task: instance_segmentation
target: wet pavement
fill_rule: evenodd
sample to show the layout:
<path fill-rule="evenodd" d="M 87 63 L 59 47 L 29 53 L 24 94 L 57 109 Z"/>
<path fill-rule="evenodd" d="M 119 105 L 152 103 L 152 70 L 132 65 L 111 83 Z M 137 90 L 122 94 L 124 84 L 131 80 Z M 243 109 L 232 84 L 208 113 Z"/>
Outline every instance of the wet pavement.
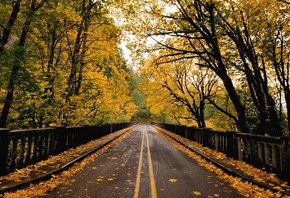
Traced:
<path fill-rule="evenodd" d="M 206 197 L 233 197 L 237 198 L 242 196 L 237 193 L 229 184 L 225 183 L 214 174 L 208 171 L 203 167 L 199 166 L 194 160 L 181 151 L 176 149 L 167 139 L 156 131 L 151 125 L 145 124 L 140 124 L 128 135 L 116 144 L 106 152 L 97 157 L 94 161 L 88 165 L 81 171 L 70 178 L 66 183 L 59 186 L 49 193 L 46 197 L 98 197 L 102 198 L 125 197 L 135 198 L 139 197 L 150 198 L 160 197 L 167 198 Z"/>

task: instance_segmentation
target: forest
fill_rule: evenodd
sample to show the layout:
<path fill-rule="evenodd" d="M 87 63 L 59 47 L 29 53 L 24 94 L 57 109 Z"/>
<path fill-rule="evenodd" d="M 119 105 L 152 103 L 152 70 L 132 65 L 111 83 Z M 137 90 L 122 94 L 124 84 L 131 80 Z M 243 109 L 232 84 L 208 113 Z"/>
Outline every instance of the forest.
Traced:
<path fill-rule="evenodd" d="M 227 130 L 273 136 L 288 136 L 290 128 L 290 3 L 286 0 L 251 0 L 247 1 L 235 0 L 114 0 L 59 0 L 0 0 L 0 128 L 37 128 L 64 125 L 70 126 L 91 125 L 132 121 L 151 121 L 171 123 L 225 131 Z M 126 43 L 131 53 L 129 62 L 124 55 L 121 42 Z"/>

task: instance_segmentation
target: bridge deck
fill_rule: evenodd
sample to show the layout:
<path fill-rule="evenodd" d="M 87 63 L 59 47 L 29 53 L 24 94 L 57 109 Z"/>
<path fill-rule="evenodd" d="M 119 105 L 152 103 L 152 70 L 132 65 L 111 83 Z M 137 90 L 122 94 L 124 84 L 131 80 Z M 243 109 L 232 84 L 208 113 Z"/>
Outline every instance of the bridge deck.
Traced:
<path fill-rule="evenodd" d="M 21 176 L 17 179 L 8 180 L 6 177 L 0 179 L 0 196 L 5 189 L 12 190 L 11 186 L 15 185 L 15 189 L 20 189 L 21 183 L 28 184 L 34 178 L 51 178 L 48 182 L 44 182 L 33 185 L 24 190 L 7 194 L 7 197 L 37 197 L 41 196 L 52 197 L 133 197 L 153 197 L 175 198 L 184 197 L 238 197 L 256 195 L 262 195 L 267 197 L 265 193 L 272 193 L 270 190 L 260 189 L 256 186 L 239 186 L 239 192 L 230 186 L 234 183 L 231 184 L 222 180 L 215 174 L 209 171 L 192 158 L 182 151 L 174 146 L 168 139 L 149 124 L 141 124 L 134 127 L 125 129 L 89 143 L 81 148 L 78 147 L 62 154 L 51 158 L 48 162 L 41 163 L 33 168 L 15 171 Z M 232 165 L 227 164 L 225 160 L 221 160 L 216 156 L 208 156 L 196 147 L 192 148 L 189 145 L 189 148 L 228 173 L 237 176 L 254 183 L 258 184 L 254 177 L 251 177 Z M 71 160 L 81 162 L 73 166 L 66 172 L 60 172 L 66 170 L 71 162 Z M 288 194 L 288 188 L 280 188 L 275 190 Z M 262 187 L 273 190 L 278 184 L 272 184 L 272 188 L 268 188 L 264 183 Z M 23 172 L 28 170 L 31 172 L 26 172 L 23 177 Z M 99 149 L 101 147 L 105 149 Z"/>
<path fill-rule="evenodd" d="M 230 185 L 217 178 L 217 176 L 200 166 L 192 159 L 182 152 L 178 150 L 165 138 L 161 135 L 157 133 L 155 129 L 149 125 L 139 125 L 133 131 L 105 153 L 99 156 L 83 170 L 72 177 L 67 183 L 57 187 L 56 189 L 49 193 L 47 197 L 148 197 L 177 197 L 193 197 L 196 195 L 202 195 L 202 197 L 213 197 L 217 196 L 224 197 L 241 197 Z"/>

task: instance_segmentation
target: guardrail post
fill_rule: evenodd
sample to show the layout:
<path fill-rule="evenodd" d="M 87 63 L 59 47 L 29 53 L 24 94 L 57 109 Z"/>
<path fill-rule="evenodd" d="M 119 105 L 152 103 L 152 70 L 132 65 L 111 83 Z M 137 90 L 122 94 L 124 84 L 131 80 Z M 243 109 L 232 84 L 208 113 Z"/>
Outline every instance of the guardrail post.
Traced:
<path fill-rule="evenodd" d="M 226 153 L 228 157 L 232 157 L 234 159 L 238 159 L 239 157 L 238 151 L 239 153 L 238 148 L 239 150 L 238 140 L 236 136 L 236 132 L 232 132 L 228 131 L 226 133 L 227 138 Z"/>
<path fill-rule="evenodd" d="M 81 133 L 79 133 L 79 137 L 80 145 L 89 142 L 89 138 L 92 137 L 90 138 L 94 138 L 93 136 L 91 127 L 88 125 L 84 125 L 83 128 L 83 132 Z"/>
<path fill-rule="evenodd" d="M 6 128 L 0 128 L 0 175 L 5 175 L 7 172 L 7 165 L 8 149 L 8 135 L 10 130 Z"/>
<path fill-rule="evenodd" d="M 57 138 L 56 139 L 57 143 L 56 145 L 55 154 L 58 154 L 65 150 L 66 150 L 67 144 L 67 138 L 66 127 L 64 126 L 58 126 L 54 129 L 56 130 L 55 133 Z"/>
<path fill-rule="evenodd" d="M 282 174 L 286 181 L 290 182 L 290 168 L 289 170 L 290 164 L 290 138 L 288 137 L 282 137 L 281 140 L 281 144 L 282 142 L 281 146 L 283 150 L 282 151 Z"/>
<path fill-rule="evenodd" d="M 184 136 L 187 140 L 189 136 L 188 134 L 188 130 L 187 126 L 184 130 Z"/>
<path fill-rule="evenodd" d="M 208 137 L 209 139 L 209 129 L 205 128 L 203 129 L 202 130 L 202 142 L 201 142 L 203 146 L 207 147 L 208 145 L 209 147 L 208 141 L 209 143 Z"/>

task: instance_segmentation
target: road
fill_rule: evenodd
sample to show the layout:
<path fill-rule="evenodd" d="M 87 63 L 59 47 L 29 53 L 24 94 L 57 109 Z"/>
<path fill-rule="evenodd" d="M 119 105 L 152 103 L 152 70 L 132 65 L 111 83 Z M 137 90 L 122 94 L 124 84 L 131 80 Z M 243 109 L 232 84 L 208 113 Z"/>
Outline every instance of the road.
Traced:
<path fill-rule="evenodd" d="M 83 170 L 76 174 L 65 184 L 58 186 L 56 189 L 49 193 L 47 197 L 72 197 L 123 198 L 136 198 L 140 197 L 145 198 L 176 198 L 199 197 L 225 197 L 229 198 L 233 197 L 237 198 L 242 196 L 240 195 L 226 183 L 218 179 L 216 175 L 199 166 L 196 162 L 185 154 L 178 150 L 164 137 L 160 134 L 151 126 L 147 124 L 143 124 L 137 126 L 134 130 L 105 153 L 99 156 Z"/>

